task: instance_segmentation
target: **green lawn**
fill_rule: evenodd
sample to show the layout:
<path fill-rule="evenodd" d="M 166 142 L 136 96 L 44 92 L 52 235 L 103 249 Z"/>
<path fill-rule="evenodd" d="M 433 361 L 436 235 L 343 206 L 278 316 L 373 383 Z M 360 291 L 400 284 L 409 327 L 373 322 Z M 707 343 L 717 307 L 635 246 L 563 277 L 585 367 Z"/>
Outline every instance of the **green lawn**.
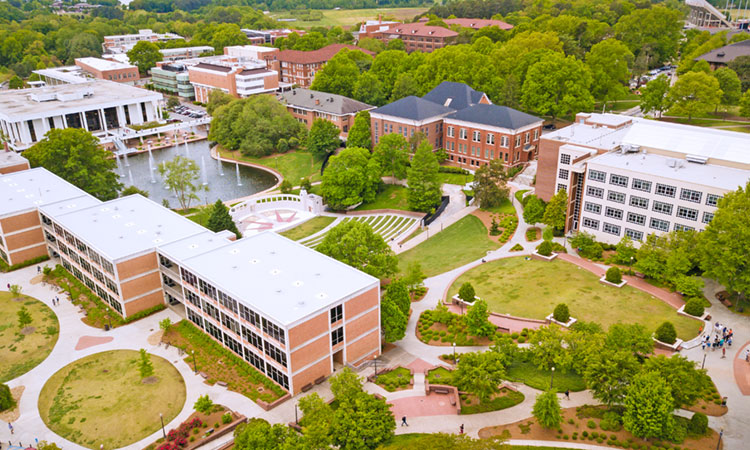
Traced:
<path fill-rule="evenodd" d="M 523 203 L 523 197 L 524 193 L 528 192 L 530 190 L 519 190 L 515 194 L 514 193 L 515 197 L 519 203 Z"/>
<path fill-rule="evenodd" d="M 398 185 L 385 185 L 384 189 L 378 193 L 375 199 L 369 203 L 364 203 L 355 209 L 359 211 L 365 210 L 388 209 L 403 210 L 408 211 L 407 190 L 405 187 Z"/>
<path fill-rule="evenodd" d="M 394 392 L 400 388 L 409 386 L 412 376 L 409 369 L 402 367 L 397 367 L 395 369 L 383 374 L 378 375 L 376 383 L 389 392 Z"/>
<path fill-rule="evenodd" d="M 483 208 L 481 209 L 495 213 L 500 213 L 504 214 L 515 215 L 516 211 L 514 206 L 509 198 L 505 198 L 501 203 L 501 204 L 495 207 L 491 208 Z"/>
<path fill-rule="evenodd" d="M 318 216 L 307 221 L 295 227 L 280 233 L 283 236 L 296 241 L 316 233 L 331 224 L 337 218 L 333 217 L 323 216 Z"/>
<path fill-rule="evenodd" d="M 186 390 L 183 378 L 169 361 L 154 355 L 150 357 L 154 370 L 154 376 L 142 380 L 138 369 L 139 355 L 137 351 L 117 350 L 90 355 L 68 365 L 50 377 L 42 389 L 38 403 L 39 414 L 47 426 L 55 433 L 82 446 L 93 449 L 103 445 L 106 449 L 123 447 L 143 439 L 161 428 L 159 414 L 163 415 L 166 424 L 179 414 L 185 402 Z"/>
<path fill-rule="evenodd" d="M 292 11 L 277 12 L 270 14 L 274 19 L 297 18 L 297 20 L 288 24 L 292 27 L 337 26 L 348 27 L 360 22 L 377 19 L 378 15 L 382 15 L 383 19 L 392 18 L 400 20 L 411 19 L 427 10 L 427 7 L 409 7 L 405 8 L 392 8 L 358 9 L 321 10 L 322 16 L 320 20 L 302 20 L 299 15 Z"/>
<path fill-rule="evenodd" d="M 59 325 L 57 317 L 49 307 L 40 301 L 21 294 L 20 300 L 16 301 L 11 293 L 3 291 L 0 295 L 0 383 L 19 377 L 44 361 L 56 344 L 59 334 Z M 31 316 L 32 322 L 21 330 L 19 326 L 17 313 L 24 305 Z"/>
<path fill-rule="evenodd" d="M 474 174 L 464 174 L 450 173 L 438 172 L 438 178 L 442 184 L 464 185 L 467 183 L 473 182 L 474 178 Z"/>
<path fill-rule="evenodd" d="M 304 178 L 309 178 L 311 182 L 318 181 L 321 179 L 320 173 L 322 161 L 314 159 L 311 153 L 302 151 L 295 151 L 279 154 L 274 154 L 267 157 L 259 158 L 242 155 L 239 151 L 233 152 L 222 149 L 220 151 L 222 157 L 237 159 L 271 168 L 281 173 L 283 177 L 291 182 L 293 186 L 299 185 L 300 180 Z"/>
<path fill-rule="evenodd" d="M 662 301 L 629 286 L 618 289 L 600 284 L 597 276 L 568 262 L 557 260 L 549 262 L 533 260 L 517 257 L 493 261 L 470 270 L 457 279 L 449 290 L 448 298 L 455 294 L 462 283 L 469 281 L 476 289 L 476 295 L 487 301 L 492 311 L 536 319 L 543 319 L 552 312 L 557 303 L 566 303 L 570 308 L 571 316 L 584 321 L 592 321 L 601 324 L 605 330 L 615 323 L 640 323 L 652 332 L 664 321 L 669 320 L 674 324 L 681 339 L 691 339 L 698 334 L 701 322 L 677 314 L 675 310 Z"/>
<path fill-rule="evenodd" d="M 511 381 L 520 382 L 536 389 L 543 390 L 549 389 L 551 380 L 554 388 L 557 392 L 564 392 L 567 390 L 574 392 L 583 391 L 586 387 L 585 380 L 578 374 L 571 371 L 564 373 L 556 370 L 553 380 L 551 371 L 540 369 L 532 363 L 520 360 L 516 360 L 507 369 L 507 378 Z"/>
<path fill-rule="evenodd" d="M 488 251 L 497 249 L 500 245 L 488 238 L 488 231 L 479 218 L 472 215 L 468 215 L 415 247 L 398 255 L 400 271 L 405 271 L 411 262 L 418 261 L 421 265 L 422 269 L 426 276 L 431 277 L 458 267 L 485 256 Z"/>

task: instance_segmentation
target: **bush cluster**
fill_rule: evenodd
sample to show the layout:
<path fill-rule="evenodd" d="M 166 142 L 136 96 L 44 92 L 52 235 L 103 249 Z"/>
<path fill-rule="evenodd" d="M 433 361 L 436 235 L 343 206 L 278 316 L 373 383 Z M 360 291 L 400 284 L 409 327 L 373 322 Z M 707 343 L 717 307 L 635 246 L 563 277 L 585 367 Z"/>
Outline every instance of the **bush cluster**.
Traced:
<path fill-rule="evenodd" d="M 655 338 L 660 341 L 669 344 L 673 344 L 676 342 L 677 336 L 676 330 L 673 324 L 669 321 L 665 321 L 658 327 L 655 333 Z"/>
<path fill-rule="evenodd" d="M 4 384 L 0 384 L 0 411 L 4 411 L 15 407 L 15 402 L 11 394 L 10 388 Z"/>
<path fill-rule="evenodd" d="M 550 256 L 552 253 L 552 244 L 548 241 L 543 241 L 537 248 L 537 253 L 538 253 L 543 256 Z"/>
<path fill-rule="evenodd" d="M 440 166 L 439 168 L 439 172 L 443 173 L 464 174 L 468 174 L 470 173 L 466 170 L 458 167 L 448 166 Z"/>
<path fill-rule="evenodd" d="M 448 311 L 429 310 L 422 313 L 417 325 L 420 332 L 420 340 L 428 344 L 432 341 L 439 341 L 445 343 L 450 343 L 454 342 L 458 345 L 463 346 L 470 346 L 476 344 L 475 340 L 468 335 L 468 326 L 465 320 L 465 316 L 454 314 Z M 433 323 L 441 323 L 447 326 L 447 333 L 445 330 L 439 331 L 431 329 Z"/>
<path fill-rule="evenodd" d="M 553 314 L 553 318 L 557 321 L 563 323 L 567 323 L 570 319 L 570 315 L 568 306 L 564 303 L 559 303 L 555 308 Z"/>
<path fill-rule="evenodd" d="M 504 229 L 503 232 L 498 239 L 502 244 L 508 241 L 516 230 L 518 224 L 518 220 L 516 216 L 505 216 L 501 221 L 499 225 Z"/>
<path fill-rule="evenodd" d="M 689 429 L 690 433 L 697 435 L 704 435 L 708 430 L 708 419 L 706 415 L 697 411 L 692 417 L 689 424 Z"/>
<path fill-rule="evenodd" d="M 511 247 L 510 251 L 521 251 L 523 250 L 523 246 L 522 245 L 517 243 L 512 247 Z"/>
<path fill-rule="evenodd" d="M 688 299 L 685 305 L 684 311 L 688 314 L 698 317 L 702 316 L 704 313 L 704 307 L 703 300 L 697 297 L 693 297 Z"/>
<path fill-rule="evenodd" d="M 622 282 L 622 275 L 620 269 L 614 266 L 609 268 L 606 272 L 605 279 L 609 282 L 614 284 L 618 284 Z"/>

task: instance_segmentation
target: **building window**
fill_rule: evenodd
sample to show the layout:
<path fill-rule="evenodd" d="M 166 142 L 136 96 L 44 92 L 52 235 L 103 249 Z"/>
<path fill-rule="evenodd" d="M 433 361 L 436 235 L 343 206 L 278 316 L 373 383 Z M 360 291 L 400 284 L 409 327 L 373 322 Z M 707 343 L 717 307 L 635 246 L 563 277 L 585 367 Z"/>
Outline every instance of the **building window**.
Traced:
<path fill-rule="evenodd" d="M 238 305 L 237 301 L 223 292 L 222 291 L 218 291 L 219 300 L 222 305 L 229 310 L 236 314 L 238 313 Z"/>
<path fill-rule="evenodd" d="M 475 142 L 481 142 L 481 133 L 478 131 L 473 131 L 472 134 L 472 141 Z"/>
<path fill-rule="evenodd" d="M 343 316 L 343 306 L 341 305 L 337 305 L 339 306 L 336 306 L 330 310 L 330 321 L 332 324 L 342 320 Z"/>
<path fill-rule="evenodd" d="M 528 132 L 526 132 L 524 138 L 525 145 L 530 143 L 530 133 Z"/>
<path fill-rule="evenodd" d="M 211 317 L 218 322 L 220 321 L 220 317 L 218 308 L 208 302 L 204 300 L 203 300 L 202 304 L 203 308 L 203 311 Z"/>
<path fill-rule="evenodd" d="M 588 202 L 584 202 L 584 210 L 591 213 L 600 214 L 601 212 L 601 205 L 593 203 Z"/>
<path fill-rule="evenodd" d="M 714 213 L 708 212 L 704 212 L 703 215 L 702 222 L 707 224 L 711 222 L 714 217 Z"/>
<path fill-rule="evenodd" d="M 287 367 L 287 363 L 286 354 L 281 350 L 275 346 L 264 340 L 264 349 L 266 354 L 284 367 Z"/>
<path fill-rule="evenodd" d="M 656 185 L 656 189 L 655 193 L 659 195 L 670 197 L 675 197 L 676 189 L 676 187 L 657 183 Z"/>
<path fill-rule="evenodd" d="M 643 237 L 643 232 L 625 228 L 625 235 L 636 241 L 642 241 Z"/>
<path fill-rule="evenodd" d="M 486 143 L 489 145 L 494 145 L 495 143 L 495 139 L 494 134 L 490 133 L 487 133 L 486 138 Z"/>
<path fill-rule="evenodd" d="M 195 275 L 181 267 L 181 271 L 182 279 L 189 284 L 195 287 L 197 287 L 197 278 Z"/>
<path fill-rule="evenodd" d="M 518 135 L 516 136 L 515 137 L 515 147 L 519 147 L 521 143 L 521 137 L 522 136 Z"/>
<path fill-rule="evenodd" d="M 634 178 L 632 184 L 632 188 L 636 190 L 647 192 L 650 192 L 651 188 L 651 182 Z"/>
<path fill-rule="evenodd" d="M 201 279 L 199 279 L 199 287 L 201 292 L 207 296 L 215 300 L 217 300 L 217 292 L 216 288 L 209 283 Z"/>
<path fill-rule="evenodd" d="M 625 204 L 625 194 L 623 193 L 618 192 L 614 191 L 608 191 L 608 200 L 615 202 L 621 203 Z"/>
<path fill-rule="evenodd" d="M 649 200 L 645 198 L 635 196 L 631 196 L 630 199 L 630 206 L 636 207 L 638 208 L 647 209 L 648 207 Z"/>
<path fill-rule="evenodd" d="M 628 185 L 628 177 L 623 176 L 614 174 L 610 174 L 610 184 L 623 187 L 627 187 Z"/>
<path fill-rule="evenodd" d="M 718 201 L 721 197 L 721 196 L 714 194 L 707 194 L 706 199 L 706 205 L 715 207 L 718 205 Z"/>
<path fill-rule="evenodd" d="M 630 212 L 627 215 L 627 221 L 641 226 L 645 225 L 646 219 L 646 217 L 647 216 Z"/>
<path fill-rule="evenodd" d="M 698 211 L 693 209 L 682 207 L 678 207 L 676 217 L 696 221 L 698 217 Z"/>
<path fill-rule="evenodd" d="M 695 228 L 684 225 L 676 223 L 674 225 L 674 230 L 677 231 L 693 231 L 694 229 Z"/>
<path fill-rule="evenodd" d="M 598 198 L 603 198 L 604 193 L 603 189 L 590 186 L 587 186 L 587 190 L 586 192 L 588 196 L 590 196 Z"/>
<path fill-rule="evenodd" d="M 606 233 L 620 236 L 620 226 L 615 225 L 604 222 L 603 224 L 602 231 Z"/>
<path fill-rule="evenodd" d="M 583 227 L 594 229 L 598 230 L 599 226 L 599 222 L 598 220 L 594 220 L 587 217 L 583 217 L 582 224 Z"/>
<path fill-rule="evenodd" d="M 652 211 L 667 215 L 671 215 L 672 213 L 672 206 L 671 204 L 655 201 L 653 202 Z"/>
<path fill-rule="evenodd" d="M 605 212 L 605 216 L 607 217 L 614 218 L 620 220 L 622 219 L 623 215 L 623 211 L 619 209 L 608 207 L 606 207 Z"/>
<path fill-rule="evenodd" d="M 459 131 L 459 138 L 463 140 L 466 140 L 467 138 L 467 130 L 463 128 L 460 128 Z"/>
<path fill-rule="evenodd" d="M 680 199 L 683 200 L 696 203 L 700 203 L 702 198 L 702 192 L 692 190 L 688 189 L 682 188 L 680 194 Z"/>
<path fill-rule="evenodd" d="M 564 169 L 559 169 L 559 178 L 564 180 L 568 180 L 569 175 L 569 171 Z"/>
<path fill-rule="evenodd" d="M 564 184 L 558 184 L 557 187 L 557 191 L 555 192 L 563 191 L 567 190 L 567 186 Z"/>
<path fill-rule="evenodd" d="M 240 336 L 240 327 L 238 322 L 225 313 L 221 313 L 221 321 L 224 326 L 236 334 Z"/>
<path fill-rule="evenodd" d="M 591 169 L 590 171 L 589 169 L 589 179 L 595 181 L 601 182 L 605 182 L 606 178 L 606 173 L 599 171 Z"/>
<path fill-rule="evenodd" d="M 333 331 L 331 336 L 332 338 L 332 346 L 334 346 L 342 342 L 344 338 L 343 327 L 341 327 L 334 330 Z"/>
<path fill-rule="evenodd" d="M 655 218 L 651 218 L 650 224 L 650 228 L 665 232 L 669 230 L 669 222 L 667 221 Z"/>
<path fill-rule="evenodd" d="M 238 342 L 225 332 L 223 334 L 224 342 L 225 346 L 240 356 L 244 355 L 243 354 L 243 349 L 240 343 Z"/>
<path fill-rule="evenodd" d="M 265 363 L 262 357 L 259 356 L 247 348 L 244 348 L 244 359 L 256 368 L 263 373 L 265 373 Z"/>
<path fill-rule="evenodd" d="M 450 137 L 454 137 L 454 127 L 452 126 L 448 126 L 447 129 L 447 136 Z"/>
<path fill-rule="evenodd" d="M 264 318 L 262 320 L 263 332 L 267 334 L 277 341 L 281 343 L 281 344 L 285 344 L 285 335 L 283 329 Z"/>
<path fill-rule="evenodd" d="M 262 351 L 263 349 L 263 343 L 262 338 L 251 330 L 246 327 L 242 326 L 241 331 L 242 329 L 242 335 L 244 340 L 258 349 Z"/>
<path fill-rule="evenodd" d="M 190 308 L 186 308 L 187 312 L 188 319 L 194 323 L 199 327 L 202 329 L 204 328 L 203 324 L 203 320 L 201 316 Z"/>
<path fill-rule="evenodd" d="M 536 129 L 534 131 L 534 140 L 537 140 L 539 136 L 539 131 L 540 130 Z"/>
<path fill-rule="evenodd" d="M 560 157 L 560 163 L 562 164 L 569 165 L 571 161 L 571 156 L 568 154 L 561 154 Z"/>
<path fill-rule="evenodd" d="M 500 139 L 500 143 L 501 147 L 503 147 L 507 148 L 509 143 L 508 137 L 503 135 L 502 135 Z"/>
<path fill-rule="evenodd" d="M 185 296 L 190 303 L 194 305 L 198 308 L 202 307 L 201 306 L 200 298 L 194 293 L 190 290 L 189 289 L 185 289 Z"/>
<path fill-rule="evenodd" d="M 285 389 L 289 389 L 288 379 L 287 375 L 284 374 L 276 368 L 269 364 L 266 371 L 268 376 L 279 384 Z"/>
<path fill-rule="evenodd" d="M 242 304 L 239 304 L 239 311 L 240 317 L 247 321 L 258 328 L 261 328 L 261 320 L 259 314 Z"/>

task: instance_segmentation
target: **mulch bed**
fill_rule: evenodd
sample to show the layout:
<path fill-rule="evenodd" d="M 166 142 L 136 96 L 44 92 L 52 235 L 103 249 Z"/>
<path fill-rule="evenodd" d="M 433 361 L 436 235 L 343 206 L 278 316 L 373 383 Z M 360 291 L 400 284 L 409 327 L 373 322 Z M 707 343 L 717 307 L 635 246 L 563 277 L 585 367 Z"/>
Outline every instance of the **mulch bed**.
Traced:
<path fill-rule="evenodd" d="M 222 416 L 227 413 L 232 414 L 232 422 L 240 418 L 238 414 L 221 405 L 214 405 L 210 413 L 206 414 L 195 411 L 182 423 L 188 423 L 195 418 L 199 418 L 204 425 L 198 428 L 198 434 L 191 431 L 189 436 L 192 440 L 188 439 L 188 446 L 192 447 L 196 447 L 209 430 L 213 430 L 211 434 L 216 433 L 228 427 L 232 423 L 226 424 L 222 423 Z M 146 447 L 145 450 L 153 450 L 164 444 L 164 438 L 160 438 L 155 442 Z M 165 429 L 168 432 L 172 429 Z"/>
<path fill-rule="evenodd" d="M 493 343 L 492 339 L 486 337 L 482 337 L 470 336 L 475 342 L 474 346 L 488 346 Z M 452 346 L 452 342 L 443 342 L 439 339 L 432 339 L 426 344 L 434 346 L 444 346 L 448 347 Z M 442 331 L 446 331 L 448 334 L 448 328 L 444 323 L 434 322 L 430 327 L 431 330 Z M 416 334 L 418 339 L 423 342 L 422 338 L 421 333 L 417 326 Z"/>
<path fill-rule="evenodd" d="M 537 227 L 531 227 L 527 229 L 527 231 L 532 230 L 536 231 L 535 232 L 535 237 L 533 240 L 529 240 L 527 234 L 526 237 L 526 241 L 529 242 L 533 242 L 537 241 L 541 239 L 542 233 L 541 229 Z"/>
<path fill-rule="evenodd" d="M 490 234 L 490 230 L 492 225 L 493 216 L 499 224 L 506 215 L 477 209 L 471 214 L 480 219 L 488 231 L 487 236 L 492 240 L 497 243 L 502 244 L 499 239 L 502 235 L 506 228 L 499 226 L 500 234 L 494 236 Z M 506 242 L 513 238 L 513 234 L 512 233 Z"/>

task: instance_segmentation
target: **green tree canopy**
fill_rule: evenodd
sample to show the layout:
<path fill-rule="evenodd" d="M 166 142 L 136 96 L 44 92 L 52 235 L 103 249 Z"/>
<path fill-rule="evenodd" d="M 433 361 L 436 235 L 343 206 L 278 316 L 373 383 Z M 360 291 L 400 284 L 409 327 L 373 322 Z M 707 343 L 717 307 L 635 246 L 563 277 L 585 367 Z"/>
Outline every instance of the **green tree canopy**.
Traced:
<path fill-rule="evenodd" d="M 252 418 L 247 422 L 239 425 L 234 432 L 234 447 L 238 450 L 272 450 L 302 448 L 302 437 L 286 425 L 278 424 L 271 425 L 266 420 L 258 418 Z"/>
<path fill-rule="evenodd" d="M 371 105 L 380 106 L 384 105 L 387 101 L 390 95 L 390 89 L 381 82 L 376 75 L 369 71 L 364 73 L 358 78 L 353 91 L 353 97 L 357 100 Z"/>
<path fill-rule="evenodd" d="M 505 377 L 505 361 L 503 355 L 498 352 L 473 352 L 461 354 L 456 370 L 453 374 L 453 382 L 463 391 L 467 391 L 475 394 L 483 401 L 487 401 L 491 396 L 499 391 L 499 386 L 502 384 Z"/>
<path fill-rule="evenodd" d="M 736 72 L 741 81 L 742 86 L 741 88 L 743 92 L 749 90 L 750 90 L 750 55 L 744 55 L 736 58 L 728 64 L 728 68 Z"/>
<path fill-rule="evenodd" d="M 750 117 L 750 89 L 748 89 L 741 97 L 739 102 L 740 106 L 740 110 L 739 114 L 743 117 Z"/>
<path fill-rule="evenodd" d="M 489 337 L 495 334 L 497 327 L 489 321 L 489 311 L 487 303 L 483 300 L 480 299 L 475 301 L 468 309 L 466 315 L 467 329 L 470 335 Z"/>
<path fill-rule="evenodd" d="M 413 210 L 428 212 L 434 209 L 440 202 L 442 193 L 441 189 L 441 185 L 438 178 L 439 164 L 430 144 L 428 141 L 423 141 L 417 148 L 408 171 L 407 182 L 408 186 L 407 197 L 409 208 Z"/>
<path fill-rule="evenodd" d="M 132 49 L 127 52 L 128 60 L 133 64 L 137 66 L 141 74 L 145 74 L 152 68 L 156 66 L 156 63 L 162 60 L 163 56 L 159 48 L 155 43 L 148 41 L 138 41 Z"/>
<path fill-rule="evenodd" d="M 558 398 L 555 391 L 551 390 L 538 395 L 535 401 L 532 412 L 533 415 L 544 428 L 555 429 L 559 427 L 562 420 L 562 416 Z"/>
<path fill-rule="evenodd" d="M 646 86 L 641 88 L 641 94 L 640 107 L 643 113 L 647 114 L 653 111 L 657 113 L 660 118 L 662 113 L 671 106 L 671 98 L 669 97 L 670 85 L 669 80 L 666 75 L 659 75 L 658 77 L 648 82 Z"/>
<path fill-rule="evenodd" d="M 200 176 L 200 169 L 194 160 L 178 155 L 170 161 L 165 161 L 159 164 L 158 170 L 164 181 L 167 188 L 174 193 L 178 200 L 182 209 L 188 209 L 192 201 L 199 200 L 198 192 L 208 188 L 196 182 Z"/>
<path fill-rule="evenodd" d="M 218 198 L 212 207 L 206 226 L 209 230 L 216 232 L 226 230 L 230 231 L 236 235 L 237 239 L 241 238 L 242 236 L 229 212 L 229 208 Z"/>
<path fill-rule="evenodd" d="M 381 300 L 381 324 L 383 331 L 385 342 L 394 342 L 404 338 L 408 320 L 408 316 L 404 314 L 394 300 L 390 298 L 383 297 Z"/>
<path fill-rule="evenodd" d="M 307 148 L 316 158 L 322 158 L 326 153 L 330 153 L 337 149 L 341 145 L 341 141 L 339 137 L 340 133 L 340 129 L 332 122 L 321 118 L 316 118 L 313 122 L 307 137 Z"/>
<path fill-rule="evenodd" d="M 501 159 L 493 159 L 489 165 L 485 165 L 476 170 L 473 184 L 473 188 L 476 200 L 481 208 L 486 209 L 492 208 L 500 205 L 504 200 L 508 198 L 509 190 L 506 185 L 507 177 L 507 173 Z"/>
<path fill-rule="evenodd" d="M 523 217 L 525 222 L 530 225 L 533 225 L 542 221 L 546 207 L 545 203 L 539 198 L 535 195 L 529 195 L 528 199 L 525 204 L 523 210 Z"/>
<path fill-rule="evenodd" d="M 367 110 L 358 112 L 355 118 L 354 123 L 348 133 L 346 144 L 347 147 L 357 147 L 371 149 L 371 133 L 370 128 L 371 120 L 369 112 Z"/>
<path fill-rule="evenodd" d="M 405 178 L 407 173 L 407 167 L 409 164 L 409 143 L 401 134 L 391 133 L 382 136 L 373 151 L 373 156 L 378 162 L 381 168 L 383 176 L 390 176 L 394 178 L 401 179 Z"/>
<path fill-rule="evenodd" d="M 322 177 L 321 193 L 329 207 L 335 210 L 342 210 L 362 202 L 368 202 L 374 200 L 380 181 L 381 169 L 376 159 L 370 157 L 370 152 L 365 148 L 349 147 L 339 152 L 339 154 L 331 157 Z"/>
<path fill-rule="evenodd" d="M 719 87 L 722 93 L 720 104 L 727 106 L 738 104 L 742 93 L 741 90 L 741 82 L 736 72 L 726 67 L 723 67 L 716 70 L 713 75 L 719 83 Z"/>
<path fill-rule="evenodd" d="M 672 429 L 674 420 L 672 414 L 674 401 L 666 381 L 656 372 L 644 372 L 634 376 L 624 399 L 625 410 L 623 416 L 624 428 L 635 436 L 643 438 L 661 438 L 667 436 Z"/>
<path fill-rule="evenodd" d="M 633 54 L 626 45 L 615 39 L 610 38 L 593 45 L 586 58 L 586 62 L 591 71 L 593 78 L 592 93 L 596 99 L 607 101 L 622 99 L 627 93 L 627 84 L 630 78 L 630 69 L 634 60 Z"/>
<path fill-rule="evenodd" d="M 375 277 L 380 278 L 388 277 L 396 273 L 398 261 L 394 253 L 381 236 L 373 232 L 370 226 L 358 221 L 351 220 L 340 224 L 329 231 L 321 244 L 317 247 L 318 251 Z"/>
<path fill-rule="evenodd" d="M 656 372 L 667 382 L 673 401 L 673 408 L 676 409 L 692 405 L 702 396 L 706 389 L 711 388 L 710 378 L 706 374 L 705 370 L 698 370 L 695 363 L 678 354 L 668 357 L 661 355 L 654 355 L 650 357 L 644 362 L 643 369 L 648 372 Z"/>
<path fill-rule="evenodd" d="M 564 230 L 567 216 L 568 196 L 565 189 L 560 189 L 549 201 L 545 209 L 542 220 L 543 223 L 559 231 Z"/>
<path fill-rule="evenodd" d="M 640 363 L 632 351 L 607 348 L 597 352 L 593 353 L 587 358 L 583 374 L 587 387 L 592 391 L 594 398 L 607 405 L 621 404 L 626 395 L 627 389 L 631 380 L 640 370 Z"/>
<path fill-rule="evenodd" d="M 74 128 L 50 130 L 43 139 L 24 152 L 24 156 L 28 159 L 31 167 L 43 167 L 81 189 L 103 201 L 114 199 L 118 196 L 118 192 L 122 187 L 118 180 L 118 176 L 114 171 L 116 164 L 111 153 L 100 147 L 98 139 L 86 130 Z"/>
<path fill-rule="evenodd" d="M 397 305 L 406 318 L 407 317 L 411 308 L 411 300 L 406 282 L 402 279 L 396 279 L 389 284 L 383 297 L 385 299 L 393 301 L 395 305 Z"/>
<path fill-rule="evenodd" d="M 149 197 L 149 192 L 140 189 L 135 186 L 132 186 L 132 185 L 125 188 L 120 192 L 120 196 L 123 197 L 135 194 L 138 194 L 143 196 L 147 198 Z"/>
<path fill-rule="evenodd" d="M 333 93 L 349 97 L 353 97 L 355 88 L 361 71 L 357 63 L 358 60 L 371 62 L 372 58 L 368 55 L 358 50 L 350 50 L 343 48 L 322 67 L 316 74 L 310 89 L 319 91 Z"/>
<path fill-rule="evenodd" d="M 670 101 L 673 105 L 671 111 L 676 114 L 680 114 L 687 115 L 689 120 L 694 116 L 704 114 L 716 108 L 721 101 L 723 93 L 720 88 L 719 82 L 711 75 L 701 72 L 690 72 L 680 76 L 668 93 Z"/>
<path fill-rule="evenodd" d="M 539 114 L 550 115 L 554 118 L 560 116 L 573 114 L 582 111 L 589 111 L 593 106 L 594 100 L 589 90 L 592 83 L 590 70 L 583 63 L 572 56 L 567 56 L 557 53 L 553 53 L 546 58 L 536 63 L 528 69 L 522 88 L 522 102 L 528 110 L 532 110 Z"/>
<path fill-rule="evenodd" d="M 641 9 L 635 9 L 629 14 L 623 16 L 618 20 L 613 29 L 616 38 L 625 43 L 637 57 L 646 56 L 646 67 L 655 67 L 664 62 L 668 61 L 676 56 L 682 31 L 683 12 L 659 5 L 649 8 Z"/>

